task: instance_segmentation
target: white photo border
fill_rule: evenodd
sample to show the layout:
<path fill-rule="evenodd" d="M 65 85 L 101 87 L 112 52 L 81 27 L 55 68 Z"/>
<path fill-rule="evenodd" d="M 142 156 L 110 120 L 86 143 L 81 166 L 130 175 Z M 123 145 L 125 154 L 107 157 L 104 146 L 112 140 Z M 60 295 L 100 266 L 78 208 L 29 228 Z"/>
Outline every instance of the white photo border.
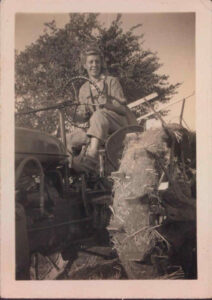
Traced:
<path fill-rule="evenodd" d="M 15 0 L 3 0 L 1 4 L 1 125 L 1 297 L 6 298 L 208 298 L 212 295 L 211 282 L 212 257 L 211 244 L 212 202 L 210 198 L 210 183 L 212 166 L 211 162 L 212 152 L 212 109 L 211 98 L 212 94 L 211 83 L 212 76 L 211 67 L 212 39 L 211 21 L 212 11 L 211 0 L 188 0 L 183 2 L 176 0 L 163 1 L 145 0 L 118 0 L 114 1 L 98 0 Z M 125 13 L 194 12 L 196 16 L 196 100 L 197 156 L 197 214 L 198 262 L 198 280 L 160 280 L 82 280 L 75 281 L 71 280 L 61 281 L 15 281 L 15 249 L 14 172 L 14 72 L 15 13 L 31 13 L 39 13 L 95 12 L 114 13 L 118 12 Z"/>

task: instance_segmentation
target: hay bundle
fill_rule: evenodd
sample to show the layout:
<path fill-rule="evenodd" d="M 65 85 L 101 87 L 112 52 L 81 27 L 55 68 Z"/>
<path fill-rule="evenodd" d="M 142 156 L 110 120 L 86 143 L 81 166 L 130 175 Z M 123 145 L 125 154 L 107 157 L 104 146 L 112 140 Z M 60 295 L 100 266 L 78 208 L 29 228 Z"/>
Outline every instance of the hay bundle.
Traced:
<path fill-rule="evenodd" d="M 154 158 L 149 156 L 148 151 L 152 153 L 156 153 L 165 161 L 167 160 L 168 148 L 166 144 L 167 135 L 161 127 L 156 129 L 151 129 L 143 133 L 132 133 L 126 136 L 125 142 L 125 146 L 119 170 L 119 173 L 125 175 L 119 180 L 115 180 L 114 189 L 116 193 L 116 197 L 114 199 L 114 208 L 119 201 L 120 203 L 119 198 L 123 199 L 130 198 L 142 197 L 149 193 L 153 192 L 157 184 L 160 171 L 156 169 L 155 160 Z"/>
<path fill-rule="evenodd" d="M 116 228 L 112 235 L 114 246 L 124 267 L 130 278 L 144 278 L 140 267 L 134 262 L 144 259 L 145 255 L 159 243 L 164 242 L 168 248 L 169 244 L 162 235 L 157 234 L 157 231 L 150 227 L 149 220 L 149 199 L 153 197 L 158 197 L 158 187 L 159 181 L 163 172 L 163 168 L 167 169 L 171 156 L 176 157 L 180 155 L 180 143 L 184 143 L 184 129 L 171 125 L 169 129 L 176 137 L 175 153 L 171 152 L 172 138 L 168 132 L 162 128 L 151 129 L 143 133 L 132 133 L 127 135 L 125 141 L 125 146 L 118 173 L 114 173 L 114 196 L 113 209 L 114 215 L 111 221 L 111 227 Z M 180 187 L 181 192 L 180 195 L 188 194 L 185 196 L 189 199 L 189 194 L 183 192 L 183 183 Z M 183 145 L 189 146 L 188 142 Z"/>
<path fill-rule="evenodd" d="M 132 133 L 126 136 L 125 142 L 125 146 L 118 174 L 115 174 L 114 183 L 114 200 L 113 204 L 114 216 L 111 222 L 111 226 L 118 228 L 118 231 L 113 234 L 113 243 L 124 266 L 129 272 L 129 268 L 125 265 L 130 261 L 141 260 L 149 250 L 152 247 L 157 243 L 158 239 L 149 229 L 149 212 L 148 197 L 154 194 L 157 187 L 161 171 L 156 168 L 155 159 L 149 156 L 148 151 L 159 154 L 163 159 L 164 163 L 166 163 L 169 152 L 166 142 L 167 136 L 165 132 L 162 128 L 156 128 L 143 133 Z"/>

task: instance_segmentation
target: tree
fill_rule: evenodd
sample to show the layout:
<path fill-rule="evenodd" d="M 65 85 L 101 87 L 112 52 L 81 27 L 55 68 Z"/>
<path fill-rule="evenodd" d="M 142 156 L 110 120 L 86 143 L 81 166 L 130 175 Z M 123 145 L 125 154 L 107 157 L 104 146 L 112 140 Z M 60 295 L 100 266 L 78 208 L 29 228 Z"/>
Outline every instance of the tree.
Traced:
<path fill-rule="evenodd" d="M 130 102 L 149 94 L 157 91 L 162 102 L 168 101 L 172 95 L 176 92 L 179 83 L 174 85 L 168 84 L 168 75 L 161 75 L 157 73 L 161 65 L 156 53 L 143 49 L 143 35 L 136 35 L 134 31 L 140 24 L 137 25 L 125 32 L 123 32 L 120 13 L 107 29 L 98 20 L 98 14 L 70 14 L 70 19 L 63 29 L 57 28 L 55 21 L 45 24 L 44 33 L 38 39 L 19 54 L 16 54 L 16 81 L 15 85 L 16 99 L 16 108 L 17 112 L 49 106 L 58 102 L 73 99 L 73 89 L 69 83 L 71 78 L 78 75 L 86 75 L 80 63 L 80 50 L 88 43 L 97 43 L 105 56 L 106 70 L 109 74 L 119 77 L 128 101 Z M 16 120 L 17 125 L 32 128 L 38 128 L 50 133 L 54 132 L 57 127 L 57 116 L 55 111 L 47 112 L 45 111 L 34 114 L 18 116 Z M 138 115 L 146 112 L 146 109 L 144 106 L 137 111 Z M 78 90 L 82 82 L 77 82 L 76 87 Z"/>

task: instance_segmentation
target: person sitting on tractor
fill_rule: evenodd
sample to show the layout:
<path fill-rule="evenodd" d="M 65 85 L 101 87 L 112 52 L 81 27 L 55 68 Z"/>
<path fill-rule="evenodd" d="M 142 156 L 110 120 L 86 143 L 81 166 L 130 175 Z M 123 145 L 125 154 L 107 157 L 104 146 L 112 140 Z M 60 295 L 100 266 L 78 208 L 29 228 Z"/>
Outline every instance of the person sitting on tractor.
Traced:
<path fill-rule="evenodd" d="M 98 87 L 101 92 L 101 96 L 95 87 L 88 81 L 82 85 L 79 91 L 79 99 L 80 105 L 77 111 L 77 119 L 81 119 L 85 121 L 89 121 L 89 127 L 85 136 L 82 137 L 82 133 L 71 134 L 67 140 L 68 148 L 73 148 L 77 143 L 77 139 L 80 138 L 83 145 L 88 137 L 89 141 L 88 146 L 80 162 L 85 168 L 92 169 L 94 168 L 98 161 L 98 150 L 100 146 L 104 144 L 109 135 L 121 128 L 129 125 L 133 125 L 137 124 L 136 118 L 127 106 L 127 102 L 118 79 L 115 77 L 107 75 L 103 73 L 103 57 L 101 51 L 96 46 L 88 46 L 81 54 L 81 61 L 84 68 L 86 69 L 89 79 L 93 81 Z M 79 163 L 79 160 L 73 160 L 73 164 Z"/>

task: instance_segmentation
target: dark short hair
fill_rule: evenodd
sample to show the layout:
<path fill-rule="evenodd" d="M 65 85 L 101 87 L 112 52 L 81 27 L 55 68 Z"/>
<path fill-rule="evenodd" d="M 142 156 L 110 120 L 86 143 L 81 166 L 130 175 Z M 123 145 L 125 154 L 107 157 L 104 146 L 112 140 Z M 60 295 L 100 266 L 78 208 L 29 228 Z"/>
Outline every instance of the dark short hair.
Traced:
<path fill-rule="evenodd" d="M 98 55 L 100 57 L 101 63 L 102 65 L 103 63 L 103 56 L 101 51 L 97 46 L 89 45 L 85 47 L 86 48 L 81 51 L 81 62 L 83 66 L 86 62 L 87 56 L 92 55 Z"/>

